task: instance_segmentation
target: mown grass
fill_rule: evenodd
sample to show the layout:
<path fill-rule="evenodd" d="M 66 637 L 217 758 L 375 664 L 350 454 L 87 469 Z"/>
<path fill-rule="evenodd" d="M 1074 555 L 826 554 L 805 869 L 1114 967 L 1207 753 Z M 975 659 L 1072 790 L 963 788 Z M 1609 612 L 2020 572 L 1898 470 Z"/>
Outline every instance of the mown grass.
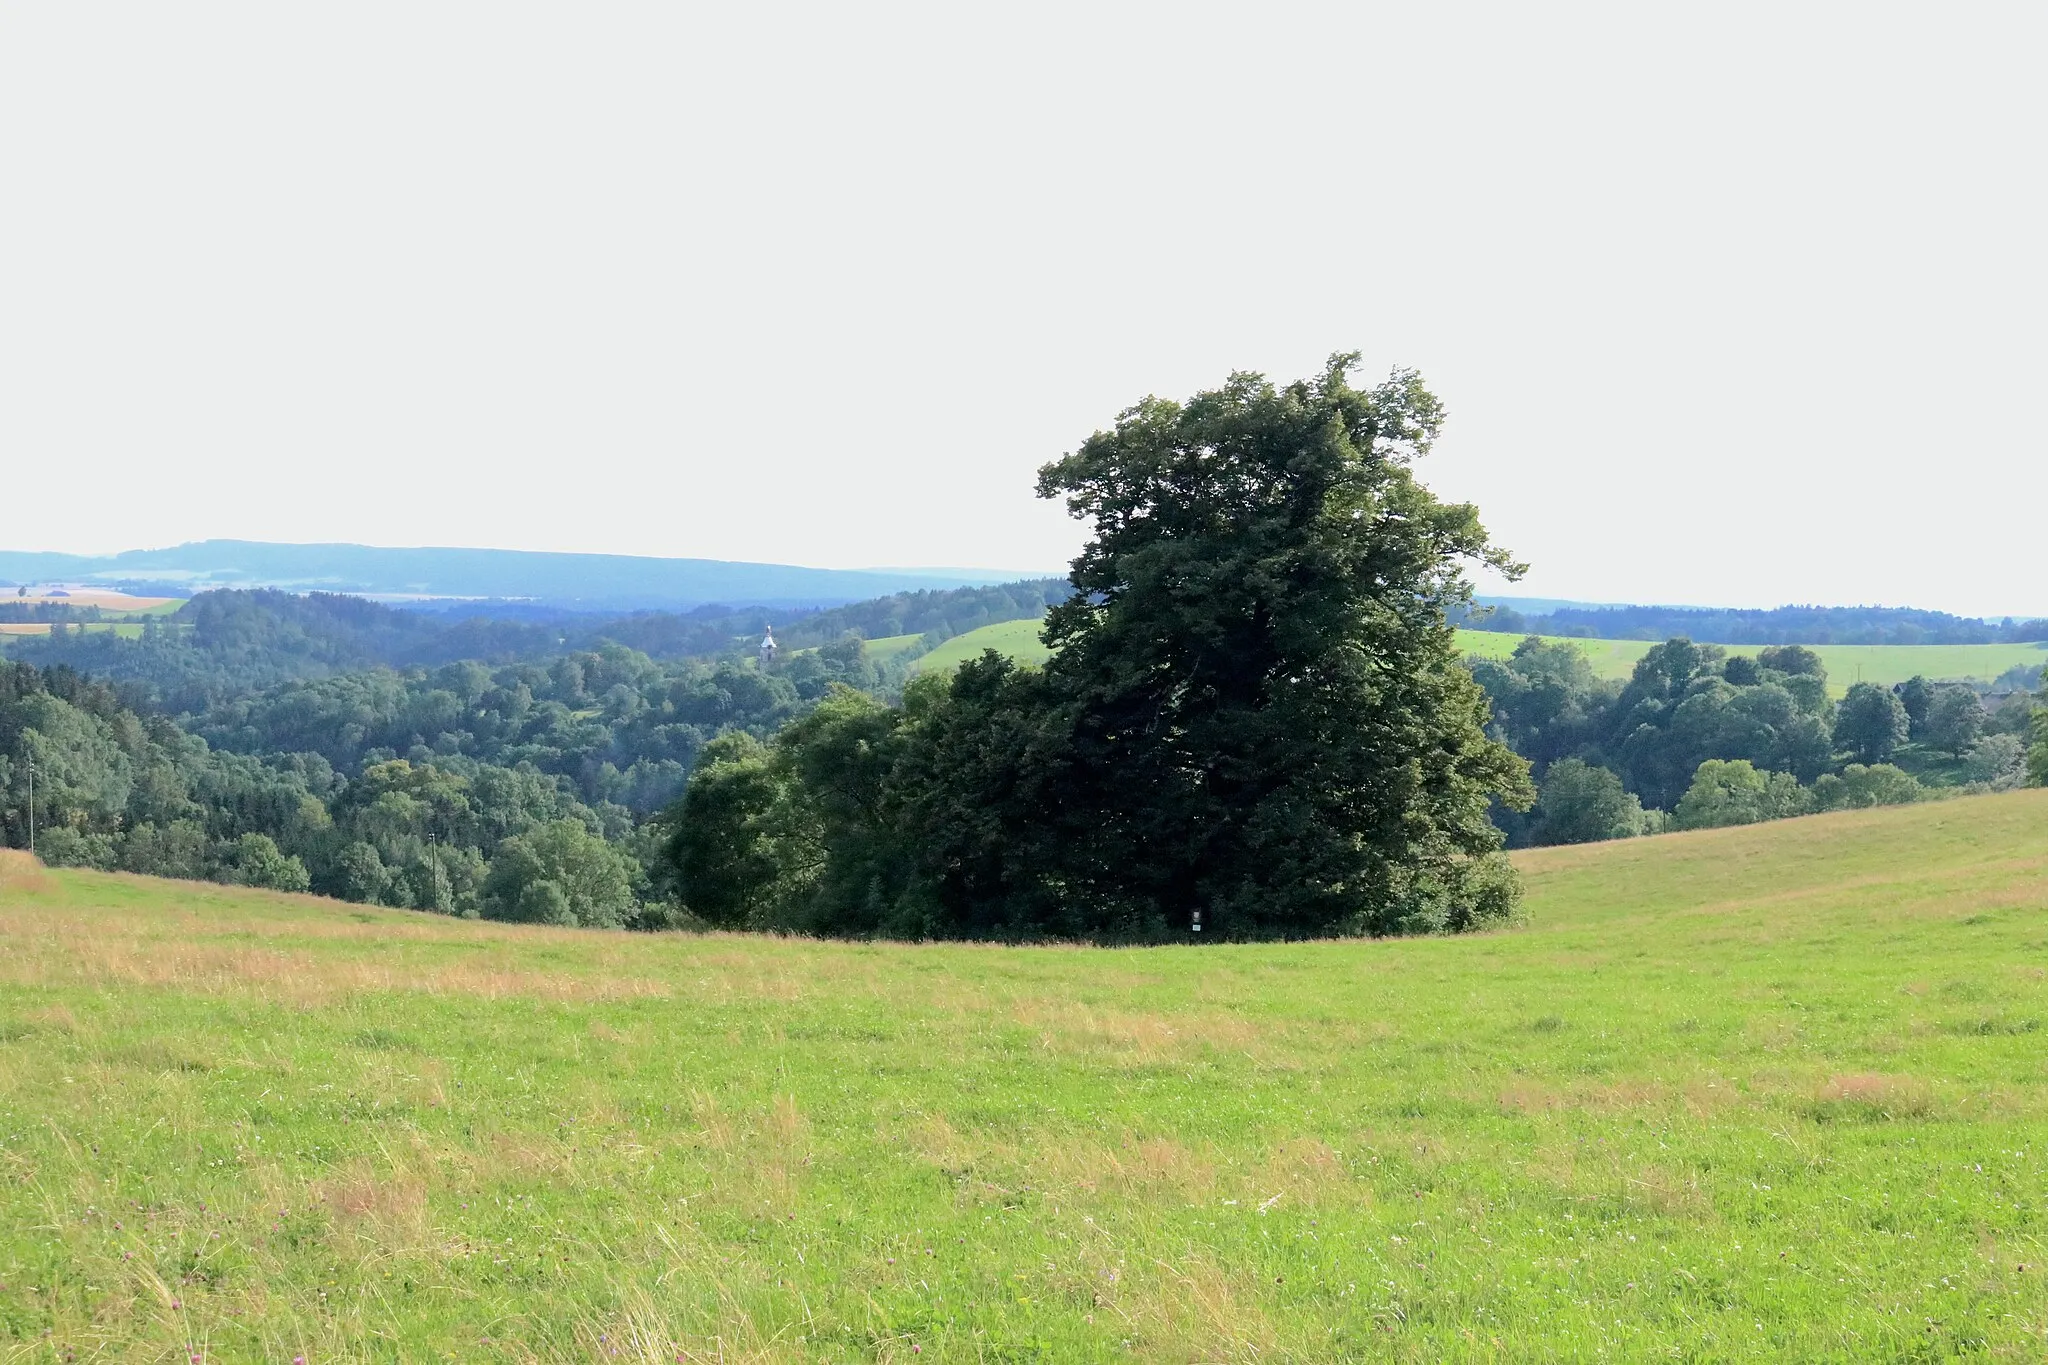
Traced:
<path fill-rule="evenodd" d="M 2036 667 L 2048 662 L 2048 642 L 1949 646 L 1867 645 L 1810 646 L 1827 667 L 1830 691 L 1839 697 L 1857 680 L 1890 686 L 1917 675 L 1933 679 L 1974 679 L 1990 682 L 2012 667 Z M 1658 642 L 1579 639 L 1564 640 L 1586 653 L 1598 677 L 1627 679 L 1640 659 Z M 1526 636 L 1519 633 L 1459 630 L 1458 644 L 1466 654 L 1505 659 Z M 1756 655 L 1761 646 L 1733 645 L 1722 646 L 1730 655 Z M 1562 637 L 1544 637 L 1558 643 Z"/>
<path fill-rule="evenodd" d="M 653 938 L 475 924 L 234 889 L 7 865 L 0 886 L 0 1353 L 33 1360 L 950 1360 L 2041 1359 L 2048 1346 L 2048 1061 L 2048 792 L 2034 791 L 1523 855 L 1532 925 L 1475 939 L 1125 950 L 833 944 L 726 936 Z"/>

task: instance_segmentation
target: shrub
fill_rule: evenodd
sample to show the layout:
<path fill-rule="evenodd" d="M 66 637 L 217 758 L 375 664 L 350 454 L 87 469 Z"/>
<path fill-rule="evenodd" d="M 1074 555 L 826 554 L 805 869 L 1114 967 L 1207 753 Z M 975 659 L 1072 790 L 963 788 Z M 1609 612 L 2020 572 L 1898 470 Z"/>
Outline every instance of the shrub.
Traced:
<path fill-rule="evenodd" d="M 486 918 L 576 926 L 617 928 L 623 925 L 634 907 L 632 871 L 623 854 L 577 820 L 564 818 L 501 842 L 483 887 L 483 913 Z"/>
<path fill-rule="evenodd" d="M 289 892 L 306 892 L 310 886 L 310 878 L 304 864 L 298 857 L 283 854 L 273 839 L 264 834 L 248 833 L 226 848 L 224 855 L 221 880 L 236 884 Z"/>
<path fill-rule="evenodd" d="M 1805 813 L 1810 799 L 1791 774 L 1761 771 L 1746 760 L 1709 760 L 1698 766 L 1692 783 L 1674 811 L 1673 823 L 1677 829 L 1699 829 L 1755 823 Z"/>
<path fill-rule="evenodd" d="M 1824 775 L 1815 783 L 1811 796 L 1813 809 L 1823 811 L 1907 804 L 1923 799 L 1924 789 L 1910 773 L 1888 764 L 1867 765 L 1849 764 L 1840 775 Z"/>
<path fill-rule="evenodd" d="M 1629 837 L 1645 832 L 1646 818 L 1639 798 L 1624 789 L 1621 779 L 1608 769 L 1573 758 L 1561 760 L 1550 767 L 1542 782 L 1534 840 L 1538 844 L 1573 844 Z"/>

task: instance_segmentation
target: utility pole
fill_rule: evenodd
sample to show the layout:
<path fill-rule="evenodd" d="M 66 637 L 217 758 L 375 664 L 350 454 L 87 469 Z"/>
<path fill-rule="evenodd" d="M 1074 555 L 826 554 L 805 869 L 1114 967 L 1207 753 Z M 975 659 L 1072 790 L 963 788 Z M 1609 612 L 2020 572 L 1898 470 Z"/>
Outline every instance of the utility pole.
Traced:
<path fill-rule="evenodd" d="M 28 760 L 29 821 L 28 826 L 28 848 L 32 856 L 35 850 L 35 797 L 34 784 L 36 769 L 32 754 Z"/>

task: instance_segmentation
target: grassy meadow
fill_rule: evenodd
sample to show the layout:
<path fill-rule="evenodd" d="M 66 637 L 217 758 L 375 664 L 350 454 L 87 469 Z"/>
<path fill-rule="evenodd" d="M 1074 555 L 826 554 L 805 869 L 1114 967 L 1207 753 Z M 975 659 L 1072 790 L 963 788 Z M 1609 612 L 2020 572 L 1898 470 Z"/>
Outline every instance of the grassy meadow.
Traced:
<path fill-rule="evenodd" d="M 1043 620 L 1032 619 L 996 623 L 952 637 L 915 661 L 912 671 L 950 670 L 990 649 L 1030 664 L 1042 663 L 1050 654 L 1038 637 L 1043 627 Z"/>
<path fill-rule="evenodd" d="M 2034 667 L 2048 662 L 2048 642 L 1952 646 L 1811 646 L 1828 668 L 1830 692 L 1839 697 L 1857 680 L 1889 685 L 1919 675 L 1934 679 L 1976 679 L 1989 682 L 2014 666 Z M 1028 663 L 1041 663 L 1049 653 L 1038 639 L 1041 621 L 1013 621 L 987 626 L 952 638 L 916 662 L 915 669 L 950 669 L 990 647 Z M 1586 653 L 1598 677 L 1627 679 L 1636 664 L 1658 641 L 1544 638 L 1571 644 Z M 1458 630 L 1458 647 L 1466 654 L 1505 659 L 1526 636 L 1519 633 Z M 1755 655 L 1761 646 L 1722 646 L 1733 655 Z M 870 651 L 886 650 L 895 640 L 869 642 Z"/>
<path fill-rule="evenodd" d="M 1114 950 L 839 944 L 720 935 L 648 937 L 482 924 L 199 884 L 0 864 L 0 1358 L 29 1360 L 1250 1361 L 1578 1359 L 2041 1360 L 2048 1340 L 2048 792 L 2034 791 L 1520 855 L 1533 919 L 1527 929 L 1462 939 Z"/>

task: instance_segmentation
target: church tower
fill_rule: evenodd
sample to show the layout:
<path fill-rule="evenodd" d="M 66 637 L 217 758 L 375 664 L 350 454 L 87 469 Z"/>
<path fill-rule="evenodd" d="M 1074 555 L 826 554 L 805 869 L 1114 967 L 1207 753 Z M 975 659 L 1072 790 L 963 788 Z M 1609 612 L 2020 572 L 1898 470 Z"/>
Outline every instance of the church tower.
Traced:
<path fill-rule="evenodd" d="M 760 664 L 764 667 L 771 665 L 776 657 L 779 648 L 772 634 L 772 627 L 768 627 L 758 647 Z"/>

